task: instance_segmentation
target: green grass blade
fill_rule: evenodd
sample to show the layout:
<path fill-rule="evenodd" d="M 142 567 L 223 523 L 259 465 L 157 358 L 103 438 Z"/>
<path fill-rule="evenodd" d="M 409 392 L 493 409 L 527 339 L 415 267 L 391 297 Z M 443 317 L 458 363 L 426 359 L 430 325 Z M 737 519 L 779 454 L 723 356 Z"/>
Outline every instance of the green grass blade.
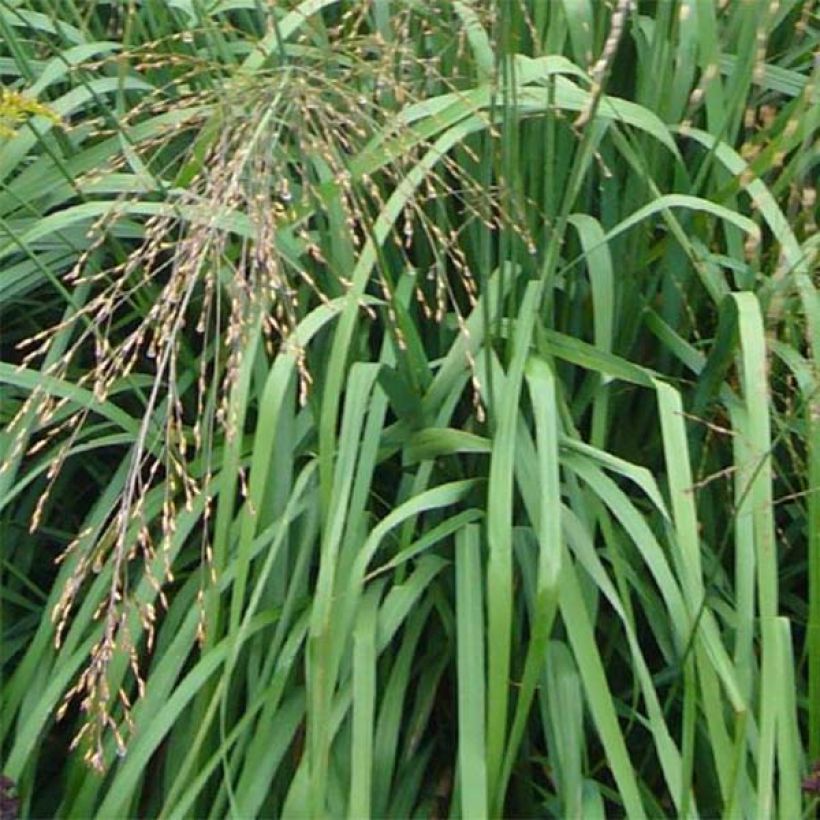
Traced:
<path fill-rule="evenodd" d="M 487 775 L 485 706 L 487 699 L 485 688 L 484 622 L 479 530 L 475 525 L 468 525 L 456 536 L 456 604 L 458 668 L 458 715 L 459 735 L 458 754 L 462 818 L 488 818 L 488 779 Z"/>

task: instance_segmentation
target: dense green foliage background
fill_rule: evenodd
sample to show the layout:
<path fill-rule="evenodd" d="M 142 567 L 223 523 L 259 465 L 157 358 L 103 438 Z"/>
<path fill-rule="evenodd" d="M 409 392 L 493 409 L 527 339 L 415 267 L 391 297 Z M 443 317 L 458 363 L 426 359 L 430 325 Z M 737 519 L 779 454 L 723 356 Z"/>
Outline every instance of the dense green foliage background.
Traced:
<path fill-rule="evenodd" d="M 0 400 L 2 772 L 16 783 L 23 816 L 79 817 L 811 816 L 817 799 L 800 785 L 820 753 L 820 304 L 817 293 L 818 29 L 810 1 L 442 0 L 0 0 Z"/>

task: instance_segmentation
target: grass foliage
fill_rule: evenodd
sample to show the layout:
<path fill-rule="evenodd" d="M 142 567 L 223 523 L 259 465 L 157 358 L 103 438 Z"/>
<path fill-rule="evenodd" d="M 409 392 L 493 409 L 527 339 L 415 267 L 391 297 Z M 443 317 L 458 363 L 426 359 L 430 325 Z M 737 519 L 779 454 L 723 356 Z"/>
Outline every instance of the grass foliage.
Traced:
<path fill-rule="evenodd" d="M 2 624 L 0 723 L 3 774 L 15 782 L 25 817 L 170 817 L 809 816 L 817 799 L 800 785 L 820 753 L 820 303 L 817 292 L 818 29 L 810 0 L 511 1 L 0 0 L 0 197 Z"/>

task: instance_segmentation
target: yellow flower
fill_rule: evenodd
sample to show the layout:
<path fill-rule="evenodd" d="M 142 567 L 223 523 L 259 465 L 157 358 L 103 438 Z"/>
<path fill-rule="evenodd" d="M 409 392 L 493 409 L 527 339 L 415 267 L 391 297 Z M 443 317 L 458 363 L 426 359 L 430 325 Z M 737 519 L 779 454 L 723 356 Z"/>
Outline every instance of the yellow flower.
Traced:
<path fill-rule="evenodd" d="M 24 96 L 22 93 L 3 87 L 0 91 L 0 137 L 11 137 L 15 135 L 14 126 L 22 122 L 29 116 L 42 115 L 56 124 L 60 121 L 59 116 L 47 106 L 34 99 Z"/>

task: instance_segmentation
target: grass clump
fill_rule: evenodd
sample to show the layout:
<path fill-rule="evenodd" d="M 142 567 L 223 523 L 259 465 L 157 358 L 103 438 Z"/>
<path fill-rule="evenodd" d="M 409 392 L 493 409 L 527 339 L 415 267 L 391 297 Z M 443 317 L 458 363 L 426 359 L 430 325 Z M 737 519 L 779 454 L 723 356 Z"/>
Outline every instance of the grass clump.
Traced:
<path fill-rule="evenodd" d="M 3 526 L 3 772 L 16 783 L 25 814 L 69 816 L 678 816 L 724 814 L 794 817 L 814 810 L 800 783 L 820 753 L 820 645 L 816 241 L 813 159 L 818 113 L 811 4 L 443 3 L 138 4 L 117 7 L 51 2 L 1 5 L 3 87 L 26 89 L 40 119 L 8 136 L 0 161 L 3 332 L 0 504 Z"/>

